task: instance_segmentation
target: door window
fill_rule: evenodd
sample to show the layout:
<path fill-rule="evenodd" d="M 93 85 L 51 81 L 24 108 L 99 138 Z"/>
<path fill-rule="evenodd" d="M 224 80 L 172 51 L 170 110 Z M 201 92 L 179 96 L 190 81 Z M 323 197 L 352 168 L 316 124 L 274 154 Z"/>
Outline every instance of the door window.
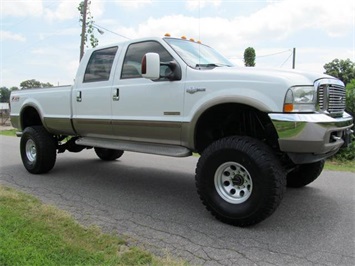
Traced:
<path fill-rule="evenodd" d="M 141 62 L 144 55 L 151 52 L 160 54 L 160 62 L 169 62 L 173 60 L 173 57 L 169 53 L 160 43 L 153 41 L 146 41 L 148 42 L 143 42 L 131 44 L 128 48 L 123 64 L 121 76 L 121 79 L 141 78 Z M 166 75 L 168 71 L 171 71 L 169 67 L 163 65 L 160 70 L 161 74 Z"/>
<path fill-rule="evenodd" d="M 118 47 L 110 47 L 112 48 L 107 48 L 99 50 L 93 52 L 89 60 L 85 73 L 83 83 L 91 82 L 105 81 L 109 80 L 112 66 Z"/>

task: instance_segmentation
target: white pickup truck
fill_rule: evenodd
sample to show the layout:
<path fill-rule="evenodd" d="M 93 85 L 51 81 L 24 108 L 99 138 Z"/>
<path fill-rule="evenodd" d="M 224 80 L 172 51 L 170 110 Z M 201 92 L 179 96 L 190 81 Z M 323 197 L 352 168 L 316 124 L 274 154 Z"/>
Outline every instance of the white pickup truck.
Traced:
<path fill-rule="evenodd" d="M 24 166 L 30 173 L 37 174 L 48 172 L 54 167 L 57 154 L 65 151 L 78 152 L 92 147 L 101 160 L 116 160 L 126 151 L 130 151 L 177 157 L 189 156 L 196 153 L 201 155 L 196 168 L 196 184 L 198 193 L 204 205 L 217 219 L 233 225 L 246 226 L 260 222 L 272 214 L 280 202 L 287 187 L 303 187 L 316 179 L 323 169 L 324 159 L 334 154 L 343 146 L 349 143 L 353 118 L 345 112 L 345 87 L 341 81 L 325 74 L 316 74 L 291 71 L 236 67 L 213 49 L 198 42 L 170 37 L 132 40 L 87 51 L 81 62 L 73 86 L 68 86 L 14 91 L 11 95 L 11 119 L 13 126 L 19 130 L 21 155 Z"/>

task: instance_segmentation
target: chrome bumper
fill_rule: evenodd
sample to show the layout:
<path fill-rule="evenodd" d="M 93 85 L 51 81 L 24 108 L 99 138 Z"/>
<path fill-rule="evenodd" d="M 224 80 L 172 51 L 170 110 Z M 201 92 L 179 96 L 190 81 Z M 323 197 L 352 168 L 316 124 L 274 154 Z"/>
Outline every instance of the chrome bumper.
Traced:
<path fill-rule="evenodd" d="M 353 123 L 352 117 L 345 112 L 341 118 L 334 118 L 324 114 L 268 114 L 278 134 L 280 150 L 287 153 L 293 162 L 297 164 L 314 162 L 328 157 L 336 153 L 344 143 L 349 142 L 350 138 L 351 130 Z"/>

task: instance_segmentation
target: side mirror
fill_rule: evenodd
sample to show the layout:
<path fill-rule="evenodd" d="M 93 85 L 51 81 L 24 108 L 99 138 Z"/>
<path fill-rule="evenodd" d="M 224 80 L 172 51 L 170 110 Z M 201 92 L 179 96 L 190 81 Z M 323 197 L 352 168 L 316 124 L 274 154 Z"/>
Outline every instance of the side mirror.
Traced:
<path fill-rule="evenodd" d="M 149 53 L 145 54 L 142 60 L 141 70 L 142 76 L 143 77 L 147 79 L 156 80 L 160 78 L 160 58 L 159 54 L 155 53 Z"/>

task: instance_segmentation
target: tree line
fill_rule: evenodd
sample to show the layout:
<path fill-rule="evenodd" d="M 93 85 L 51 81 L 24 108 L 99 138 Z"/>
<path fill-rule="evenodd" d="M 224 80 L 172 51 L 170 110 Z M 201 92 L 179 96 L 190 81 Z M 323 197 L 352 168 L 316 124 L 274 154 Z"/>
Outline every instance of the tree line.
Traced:
<path fill-rule="evenodd" d="M 53 85 L 52 84 L 48 82 L 44 83 L 36 80 L 34 79 L 29 79 L 31 80 L 26 80 L 20 83 L 20 87 L 18 87 L 14 86 L 9 88 L 5 87 L 0 87 L 0 102 L 9 102 L 10 95 L 12 91 L 15 91 L 21 89 L 43 88 L 46 87 L 53 87 Z"/>

